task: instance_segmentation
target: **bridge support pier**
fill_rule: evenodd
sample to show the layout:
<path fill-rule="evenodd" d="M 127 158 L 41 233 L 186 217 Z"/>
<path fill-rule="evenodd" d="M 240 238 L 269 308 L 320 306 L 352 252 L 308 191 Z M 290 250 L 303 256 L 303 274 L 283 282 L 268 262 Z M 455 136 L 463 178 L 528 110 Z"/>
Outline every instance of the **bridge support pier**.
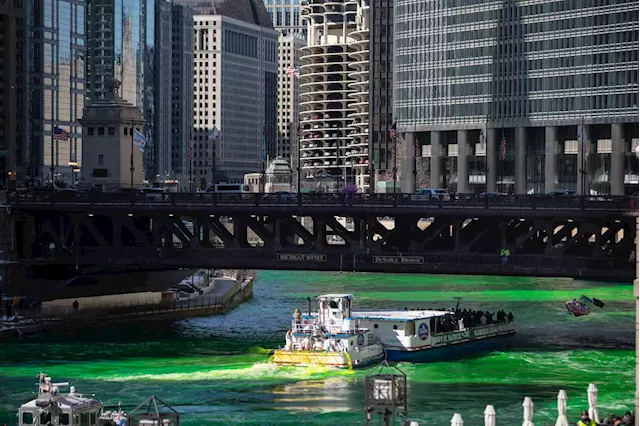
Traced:
<path fill-rule="evenodd" d="M 431 166 L 431 188 L 441 188 L 442 186 L 442 132 L 438 131 L 431 131 L 430 139 L 431 141 L 431 156 L 430 160 Z"/>
<path fill-rule="evenodd" d="M 526 173 L 526 141 L 527 127 L 517 127 L 515 130 L 515 194 L 526 194 L 527 190 Z"/>

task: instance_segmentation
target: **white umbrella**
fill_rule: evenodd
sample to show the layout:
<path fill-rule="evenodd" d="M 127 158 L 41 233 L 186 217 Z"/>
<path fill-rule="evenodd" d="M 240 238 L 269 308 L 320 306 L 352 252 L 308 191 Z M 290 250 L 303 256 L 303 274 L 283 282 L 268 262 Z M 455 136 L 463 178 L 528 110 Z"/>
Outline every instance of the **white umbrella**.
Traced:
<path fill-rule="evenodd" d="M 452 418 L 451 421 L 451 426 L 463 426 L 464 422 L 460 414 L 459 413 L 455 413 Z"/>
<path fill-rule="evenodd" d="M 557 397 L 558 417 L 556 421 L 555 426 L 569 426 L 568 420 L 566 414 L 566 406 L 567 396 L 565 390 L 560 390 Z"/>
<path fill-rule="evenodd" d="M 600 422 L 599 415 L 597 409 L 597 398 L 598 392 L 597 388 L 595 384 L 591 383 L 588 388 L 588 397 L 589 409 L 588 411 L 590 419 L 594 421 L 599 424 Z"/>
<path fill-rule="evenodd" d="M 484 412 L 485 426 L 496 426 L 496 414 L 493 405 L 487 405 Z"/>
<path fill-rule="evenodd" d="M 533 421 L 532 423 L 533 417 L 533 411 L 534 405 L 531 398 L 529 397 L 525 397 L 523 404 L 523 422 L 522 426 L 534 426 Z"/>

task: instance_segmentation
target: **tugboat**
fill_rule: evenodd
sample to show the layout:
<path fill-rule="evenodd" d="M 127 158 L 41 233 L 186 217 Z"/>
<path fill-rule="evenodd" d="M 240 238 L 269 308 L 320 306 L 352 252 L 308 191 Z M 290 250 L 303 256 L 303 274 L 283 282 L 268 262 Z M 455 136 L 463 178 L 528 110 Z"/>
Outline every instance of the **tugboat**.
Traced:
<path fill-rule="evenodd" d="M 39 378 L 37 398 L 21 405 L 18 414 L 18 426 L 30 426 L 34 425 L 49 426 L 73 426 L 88 425 L 111 426 L 123 426 L 127 424 L 125 414 L 120 410 L 111 412 L 103 412 L 103 402 L 92 398 L 86 398 L 76 392 L 75 386 L 71 386 L 68 394 L 62 394 L 59 389 L 63 386 L 69 386 L 69 382 L 59 383 L 52 383 L 50 377 L 43 373 L 39 373 Z"/>
<path fill-rule="evenodd" d="M 319 308 L 317 313 L 311 314 L 309 301 L 309 313 L 303 316 L 298 309 L 294 312 L 291 329 L 286 334 L 286 343 L 284 348 L 276 350 L 270 361 L 279 365 L 309 366 L 314 365 L 351 369 L 377 363 L 384 358 L 384 349 L 375 336 L 369 329 L 361 327 L 359 321 L 353 318 L 351 312 L 351 303 L 354 296 L 350 294 L 328 294 L 317 297 Z"/>

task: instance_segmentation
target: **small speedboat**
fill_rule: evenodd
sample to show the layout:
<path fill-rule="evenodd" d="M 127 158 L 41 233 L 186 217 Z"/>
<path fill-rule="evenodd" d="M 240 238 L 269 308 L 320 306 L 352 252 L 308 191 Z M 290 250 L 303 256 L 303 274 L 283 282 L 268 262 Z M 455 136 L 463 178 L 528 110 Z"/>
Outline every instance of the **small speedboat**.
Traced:
<path fill-rule="evenodd" d="M 566 307 L 568 311 L 576 317 L 589 315 L 591 312 L 590 308 L 585 304 L 575 299 L 565 303 L 565 307 Z"/>

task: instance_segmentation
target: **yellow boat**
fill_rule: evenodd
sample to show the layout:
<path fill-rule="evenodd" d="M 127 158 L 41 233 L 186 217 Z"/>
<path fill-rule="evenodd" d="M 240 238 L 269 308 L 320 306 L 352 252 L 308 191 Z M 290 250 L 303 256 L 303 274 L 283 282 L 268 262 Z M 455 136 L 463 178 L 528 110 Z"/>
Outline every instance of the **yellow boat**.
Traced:
<path fill-rule="evenodd" d="M 383 347 L 369 329 L 360 327 L 358 323 L 351 318 L 351 302 L 354 295 L 346 294 L 329 294 L 318 297 L 319 305 L 319 311 L 313 315 L 310 311 L 307 315 L 302 315 L 299 310 L 294 313 L 292 323 L 292 329 L 287 332 L 285 337 L 286 343 L 284 348 L 276 350 L 270 361 L 280 365 L 301 366 L 323 366 L 350 369 L 380 362 L 385 356 Z"/>
<path fill-rule="evenodd" d="M 280 365 L 305 366 L 322 366 L 353 369 L 352 359 L 347 352 L 308 351 L 301 350 L 297 351 L 276 350 L 270 361 Z"/>

